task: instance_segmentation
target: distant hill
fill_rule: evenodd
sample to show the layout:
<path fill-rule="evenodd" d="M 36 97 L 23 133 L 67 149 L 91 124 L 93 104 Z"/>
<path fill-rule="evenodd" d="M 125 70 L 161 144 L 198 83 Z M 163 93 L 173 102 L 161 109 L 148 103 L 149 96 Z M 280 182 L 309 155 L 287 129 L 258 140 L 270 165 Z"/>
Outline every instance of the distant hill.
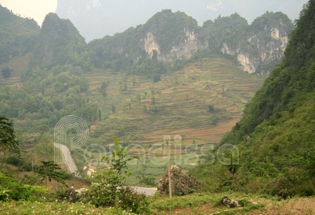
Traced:
<path fill-rule="evenodd" d="M 32 51 L 36 39 L 40 32 L 40 28 L 35 21 L 25 18 L 19 17 L 15 15 L 10 11 L 6 8 L 0 5 L 0 64 L 7 62 L 11 59 L 17 56 L 26 54 L 28 52 Z"/>

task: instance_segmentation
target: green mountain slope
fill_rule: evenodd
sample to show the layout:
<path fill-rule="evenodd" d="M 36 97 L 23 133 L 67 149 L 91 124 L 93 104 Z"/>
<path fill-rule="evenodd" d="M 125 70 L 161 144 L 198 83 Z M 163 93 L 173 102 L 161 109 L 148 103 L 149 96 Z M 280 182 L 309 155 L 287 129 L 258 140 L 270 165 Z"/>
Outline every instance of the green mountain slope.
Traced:
<path fill-rule="evenodd" d="M 25 18 L 19 17 L 15 15 L 6 8 L 0 5 L 0 64 L 7 62 L 12 58 L 17 56 L 26 54 L 28 52 L 32 51 L 35 42 L 38 35 L 40 31 L 40 28 L 35 21 Z"/>
<path fill-rule="evenodd" d="M 314 170 L 315 150 L 314 143 L 315 137 L 314 132 L 315 126 L 314 121 L 315 101 L 315 61 L 314 57 L 315 43 L 315 12 L 315 0 L 310 0 L 300 14 L 300 18 L 296 23 L 296 28 L 291 34 L 291 40 L 285 52 L 285 56 L 282 62 L 275 67 L 261 89 L 257 93 L 245 109 L 243 119 L 235 125 L 230 133 L 223 137 L 220 144 L 223 148 L 225 144 L 233 144 L 238 148 L 240 155 L 240 165 L 231 165 L 225 166 L 216 161 L 212 167 L 205 168 L 201 164 L 195 171 L 200 177 L 208 175 L 212 179 L 208 179 L 216 182 L 212 189 L 221 190 L 227 189 L 244 190 L 248 192 L 266 192 L 270 194 L 275 194 L 281 192 L 287 195 L 314 195 Z M 212 162 L 212 154 L 220 151 L 218 147 L 206 156 L 206 163 Z M 213 173 L 217 171 L 222 171 L 214 177 Z M 225 153 L 225 156 L 232 156 Z"/>
<path fill-rule="evenodd" d="M 38 66 L 41 68 L 45 66 L 49 66 L 64 65 L 71 56 L 73 57 L 81 51 L 82 51 L 86 44 L 84 38 L 80 35 L 78 31 L 74 26 L 69 20 L 64 20 L 59 18 L 56 14 L 50 13 L 45 17 L 39 37 L 36 42 L 31 63 L 31 66 Z"/>

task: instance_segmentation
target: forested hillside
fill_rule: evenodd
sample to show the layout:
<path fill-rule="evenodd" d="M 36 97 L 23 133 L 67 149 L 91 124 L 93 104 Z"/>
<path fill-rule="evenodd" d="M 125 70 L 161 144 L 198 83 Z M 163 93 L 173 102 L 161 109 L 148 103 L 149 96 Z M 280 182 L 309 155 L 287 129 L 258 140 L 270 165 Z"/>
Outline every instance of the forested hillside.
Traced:
<path fill-rule="evenodd" d="M 40 28 L 35 21 L 26 18 L 22 18 L 15 15 L 10 11 L 6 8 L 5 8 L 0 5 L 0 64 L 7 62 L 11 59 L 17 56 L 26 54 L 31 51 L 38 36 L 40 31 Z"/>
<path fill-rule="evenodd" d="M 274 194 L 281 192 L 288 196 L 299 195 L 314 195 L 314 169 L 315 151 L 314 144 L 315 82 L 315 57 L 314 53 L 315 47 L 315 1 L 311 0 L 301 12 L 300 17 L 296 22 L 296 28 L 292 31 L 289 44 L 285 52 L 285 56 L 280 64 L 276 65 L 270 75 L 265 81 L 263 86 L 246 106 L 243 117 L 221 141 L 220 146 L 227 144 L 232 144 L 237 148 L 231 149 L 233 154 L 238 147 L 240 155 L 239 165 L 231 165 L 225 166 L 213 160 L 213 155 L 219 151 L 219 146 L 205 157 L 205 164 L 215 163 L 205 168 L 205 165 L 199 165 L 194 172 L 210 181 L 215 181 L 211 189 L 220 190 L 230 189 L 251 192 Z M 236 154 L 230 159 L 236 162 Z M 228 158 L 232 155 L 225 154 Z"/>
<path fill-rule="evenodd" d="M 63 20 L 59 18 L 56 14 L 51 13 L 46 16 L 39 36 L 37 40 L 34 48 L 32 61 L 30 65 L 34 67 L 39 66 L 40 68 L 47 67 L 52 67 L 58 65 L 62 66 L 66 64 L 68 60 L 73 58 L 81 52 L 84 48 L 86 44 L 84 39 L 73 25 L 69 20 Z"/>

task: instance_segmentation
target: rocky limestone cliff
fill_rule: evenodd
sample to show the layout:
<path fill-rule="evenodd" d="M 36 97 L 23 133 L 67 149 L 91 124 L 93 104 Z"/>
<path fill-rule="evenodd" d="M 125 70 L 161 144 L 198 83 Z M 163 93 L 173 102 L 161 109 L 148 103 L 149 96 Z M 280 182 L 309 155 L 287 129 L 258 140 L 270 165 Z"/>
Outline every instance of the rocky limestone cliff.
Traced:
<path fill-rule="evenodd" d="M 206 43 L 202 43 L 196 38 L 195 33 L 194 31 L 189 31 L 188 29 L 184 29 L 185 35 L 186 35 L 185 39 L 175 46 L 172 46 L 170 51 L 165 53 L 161 53 L 159 44 L 156 41 L 154 35 L 150 32 L 147 33 L 147 37 L 144 39 L 144 43 L 143 45 L 146 52 L 149 56 L 152 60 L 152 58 L 156 58 L 160 61 L 164 61 L 164 62 L 173 60 L 174 59 L 180 59 L 178 60 L 188 59 L 198 50 L 202 49 L 206 49 L 209 45 Z"/>
<path fill-rule="evenodd" d="M 289 40 L 289 34 L 293 28 L 292 24 L 285 15 L 280 14 L 267 13 L 261 17 L 257 18 L 249 28 L 248 32 L 244 33 L 239 41 L 235 44 L 224 41 L 220 49 L 221 53 L 232 55 L 236 57 L 239 63 L 239 67 L 243 70 L 252 73 L 258 72 L 261 73 L 266 73 L 270 72 L 274 64 L 280 61 L 288 44 Z"/>
<path fill-rule="evenodd" d="M 152 17 L 144 25 L 140 25 L 135 28 L 131 28 L 122 33 L 111 36 L 107 36 L 102 39 L 93 41 L 89 43 L 89 47 L 98 51 L 100 60 L 107 61 L 109 60 L 108 56 L 114 54 L 120 54 L 135 62 L 141 58 L 149 58 L 164 62 L 177 60 L 188 59 L 198 50 L 211 50 L 217 52 L 234 56 L 241 69 L 250 73 L 266 73 L 271 70 L 274 65 L 280 61 L 282 57 L 289 40 L 288 36 L 294 27 L 290 19 L 284 14 L 280 12 L 274 13 L 267 13 L 258 18 L 249 26 L 247 21 L 237 14 L 233 14 L 229 17 L 218 17 L 214 22 L 210 20 L 206 21 L 202 27 L 198 26 L 197 21 L 181 12 L 174 13 L 170 10 L 163 10 Z"/>

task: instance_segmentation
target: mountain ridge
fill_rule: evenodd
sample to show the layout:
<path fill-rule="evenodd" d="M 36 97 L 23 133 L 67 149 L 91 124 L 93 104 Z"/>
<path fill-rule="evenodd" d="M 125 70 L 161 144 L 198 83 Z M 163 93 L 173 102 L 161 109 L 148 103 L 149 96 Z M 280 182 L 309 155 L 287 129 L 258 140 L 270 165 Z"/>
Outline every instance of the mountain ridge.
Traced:
<path fill-rule="evenodd" d="M 92 41 L 87 45 L 95 50 L 98 49 L 100 59 L 107 57 L 102 56 L 102 52 L 109 54 L 119 54 L 133 61 L 147 57 L 156 59 L 163 62 L 188 59 L 198 50 L 208 50 L 230 55 L 235 58 L 238 63 L 240 68 L 250 73 L 268 73 L 275 64 L 281 60 L 284 51 L 289 39 L 288 36 L 294 26 L 287 16 L 281 12 L 264 14 L 261 19 L 266 19 L 267 24 L 257 31 L 257 21 L 249 25 L 246 20 L 237 14 L 234 14 L 229 17 L 218 17 L 214 22 L 209 20 L 201 27 L 198 26 L 196 20 L 182 12 L 177 12 L 173 13 L 170 9 L 159 12 L 149 19 L 144 25 L 140 25 L 135 28 L 130 28 L 124 32 Z M 240 49 L 245 44 L 248 48 Z M 123 43 L 116 41 L 122 39 Z M 117 43 L 116 47 L 110 46 Z M 237 25 L 240 29 L 233 27 Z M 256 38 L 259 33 L 260 35 Z"/>

